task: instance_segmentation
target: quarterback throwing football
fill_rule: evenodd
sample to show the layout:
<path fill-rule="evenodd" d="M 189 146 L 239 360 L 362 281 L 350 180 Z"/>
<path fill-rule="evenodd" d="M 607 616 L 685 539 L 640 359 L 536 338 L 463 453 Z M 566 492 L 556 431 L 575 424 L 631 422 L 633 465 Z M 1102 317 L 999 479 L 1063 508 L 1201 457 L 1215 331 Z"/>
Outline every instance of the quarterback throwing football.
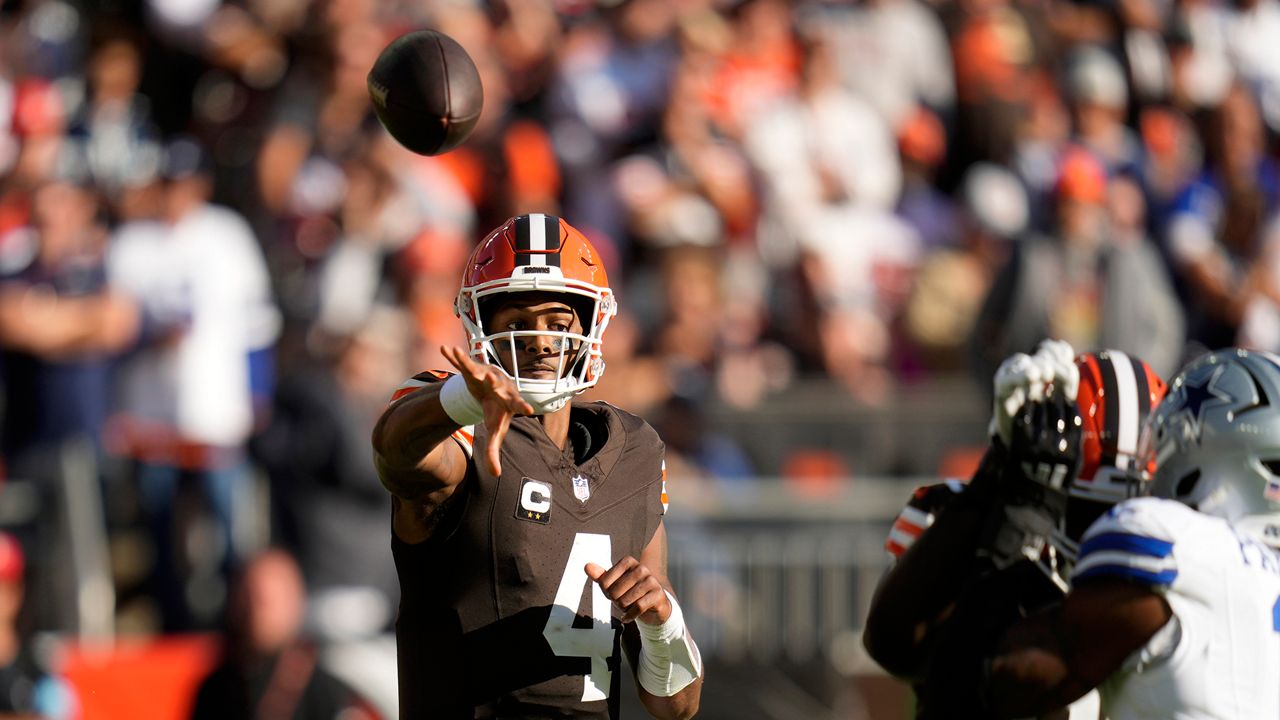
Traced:
<path fill-rule="evenodd" d="M 701 660 L 666 575 L 665 484 L 662 441 L 646 422 L 609 404 L 574 402 L 574 396 L 595 384 L 603 371 L 602 337 L 616 306 L 600 256 L 581 233 L 556 216 L 533 214 L 513 218 L 489 234 L 469 257 L 455 307 L 469 338 L 468 349 L 442 349 L 457 373 L 427 372 L 411 378 L 396 394 L 374 430 L 373 443 L 380 478 L 393 496 L 392 546 L 402 589 L 397 631 L 401 718 L 617 718 L 621 649 L 627 649 L 642 703 L 656 718 L 690 718 L 698 709 L 702 679 Z"/>

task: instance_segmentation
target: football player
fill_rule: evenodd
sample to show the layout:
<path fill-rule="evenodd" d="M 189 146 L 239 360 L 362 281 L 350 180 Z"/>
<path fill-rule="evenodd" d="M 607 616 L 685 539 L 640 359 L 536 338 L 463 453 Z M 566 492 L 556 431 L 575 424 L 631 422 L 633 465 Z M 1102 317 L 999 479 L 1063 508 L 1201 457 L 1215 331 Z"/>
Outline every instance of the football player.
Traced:
<path fill-rule="evenodd" d="M 580 232 L 553 215 L 529 214 L 510 219 L 481 242 L 468 260 L 454 307 L 468 335 L 468 349 L 442 348 L 456 373 L 426 372 L 411 379 L 395 395 L 373 431 L 374 458 L 382 481 L 393 496 L 392 546 L 402 590 L 397 630 L 401 718 L 618 717 L 620 646 L 628 652 L 642 703 L 657 718 L 686 718 L 697 712 L 701 691 L 702 663 L 667 577 L 663 445 L 654 430 L 640 418 L 605 403 L 574 401 L 574 396 L 596 383 L 603 372 L 602 337 L 616 306 L 600 255 Z"/>
<path fill-rule="evenodd" d="M 890 672 L 912 682 L 917 693 L 917 717 L 980 716 L 976 706 L 961 709 L 952 691 L 954 655 L 968 655 L 1021 616 L 1060 601 L 1068 586 L 1066 578 L 1081 532 L 1110 506 L 1128 495 L 1125 471 L 1134 460 L 1140 425 L 1164 394 L 1165 385 L 1146 363 L 1116 351 L 1086 353 L 1073 360 L 1069 344 L 1052 340 L 1043 342 L 1034 356 L 1017 354 L 1004 361 L 996 376 L 990 447 L 977 474 L 968 485 L 955 481 L 919 488 L 895 522 L 885 546 L 897 561 L 877 591 L 863 638 L 868 650 Z M 1095 695 L 1078 701 L 1070 710 L 1071 718 L 1098 718 Z"/>
<path fill-rule="evenodd" d="M 1087 530 L 1073 574 L 1072 587 L 1061 606 L 1018 622 L 1005 633 L 993 654 L 972 658 L 960 672 L 972 678 L 987 708 L 996 717 L 1019 717 L 1067 702 L 1096 686 L 1110 720 L 1145 718 L 1280 718 L 1280 711 L 1280 458 L 1280 359 L 1268 353 L 1231 349 L 1205 355 L 1188 366 L 1170 384 L 1170 393 L 1151 418 L 1144 434 L 1141 471 L 1155 465 L 1148 486 L 1153 496 L 1122 501 Z"/>

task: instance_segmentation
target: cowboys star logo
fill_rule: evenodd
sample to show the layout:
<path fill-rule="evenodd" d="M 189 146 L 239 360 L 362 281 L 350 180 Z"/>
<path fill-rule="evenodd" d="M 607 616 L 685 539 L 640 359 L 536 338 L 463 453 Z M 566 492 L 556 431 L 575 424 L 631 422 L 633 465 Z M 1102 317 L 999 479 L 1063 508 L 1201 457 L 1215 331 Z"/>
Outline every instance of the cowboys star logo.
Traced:
<path fill-rule="evenodd" d="M 1180 405 L 1173 410 L 1174 414 L 1184 412 L 1188 414 L 1188 422 L 1185 427 L 1188 436 L 1181 439 L 1200 443 L 1203 424 L 1203 413 L 1207 402 L 1211 408 L 1215 401 L 1220 402 L 1230 401 L 1231 397 L 1214 388 L 1215 383 L 1226 368 L 1222 365 L 1216 365 L 1208 372 L 1197 378 L 1187 378 L 1183 385 Z"/>

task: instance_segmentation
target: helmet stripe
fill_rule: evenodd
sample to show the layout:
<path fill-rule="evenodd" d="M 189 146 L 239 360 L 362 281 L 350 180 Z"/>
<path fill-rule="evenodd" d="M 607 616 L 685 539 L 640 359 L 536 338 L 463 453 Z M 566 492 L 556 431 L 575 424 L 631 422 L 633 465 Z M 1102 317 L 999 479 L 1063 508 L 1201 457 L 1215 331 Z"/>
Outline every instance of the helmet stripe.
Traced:
<path fill-rule="evenodd" d="M 1141 427 L 1151 410 L 1151 397 L 1150 368 L 1144 363 L 1130 356 L 1137 389 L 1139 432 L 1141 432 Z"/>
<path fill-rule="evenodd" d="M 515 235 L 516 249 L 515 258 L 517 266 L 560 266 L 560 255 L 561 243 L 559 218 L 541 213 L 518 216 L 515 221 Z"/>
<path fill-rule="evenodd" d="M 561 233 L 560 220 L 557 216 L 544 215 L 545 231 L 544 229 L 545 247 L 547 253 L 544 257 L 547 265 L 561 267 Z"/>
<path fill-rule="evenodd" d="M 530 214 L 526 219 L 528 252 L 524 257 L 523 264 L 539 266 L 545 265 L 546 235 L 546 226 L 543 220 L 544 216 L 540 214 Z"/>
<path fill-rule="evenodd" d="M 1117 461 L 1115 452 L 1117 436 L 1115 435 L 1120 424 L 1120 413 L 1119 392 L 1114 364 L 1109 353 L 1104 352 L 1098 355 L 1098 366 L 1100 379 L 1102 383 L 1102 404 L 1104 412 L 1104 420 L 1100 437 L 1102 452 L 1099 462 L 1099 467 L 1117 467 Z"/>
<path fill-rule="evenodd" d="M 1116 426 L 1116 439 L 1117 455 L 1114 467 L 1123 470 L 1128 469 L 1130 457 L 1136 451 L 1139 429 L 1138 388 L 1132 361 L 1126 354 L 1116 351 L 1109 351 L 1111 363 L 1116 379 L 1117 396 L 1109 399 L 1108 405 L 1118 405 L 1118 422 Z"/>
<path fill-rule="evenodd" d="M 526 215 L 515 217 L 514 223 L 515 227 L 515 248 L 517 259 L 517 265 L 526 258 L 522 257 L 530 251 L 530 216 Z"/>

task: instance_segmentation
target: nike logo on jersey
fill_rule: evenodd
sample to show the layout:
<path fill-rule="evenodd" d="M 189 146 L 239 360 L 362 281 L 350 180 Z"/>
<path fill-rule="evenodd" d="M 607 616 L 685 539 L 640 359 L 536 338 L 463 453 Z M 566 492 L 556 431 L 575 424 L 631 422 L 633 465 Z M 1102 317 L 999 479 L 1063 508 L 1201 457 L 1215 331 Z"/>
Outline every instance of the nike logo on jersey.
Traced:
<path fill-rule="evenodd" d="M 515 514 L 516 518 L 543 524 L 548 524 L 552 507 L 551 496 L 551 488 L 549 484 L 524 476 L 522 480 L 518 503 Z"/>

